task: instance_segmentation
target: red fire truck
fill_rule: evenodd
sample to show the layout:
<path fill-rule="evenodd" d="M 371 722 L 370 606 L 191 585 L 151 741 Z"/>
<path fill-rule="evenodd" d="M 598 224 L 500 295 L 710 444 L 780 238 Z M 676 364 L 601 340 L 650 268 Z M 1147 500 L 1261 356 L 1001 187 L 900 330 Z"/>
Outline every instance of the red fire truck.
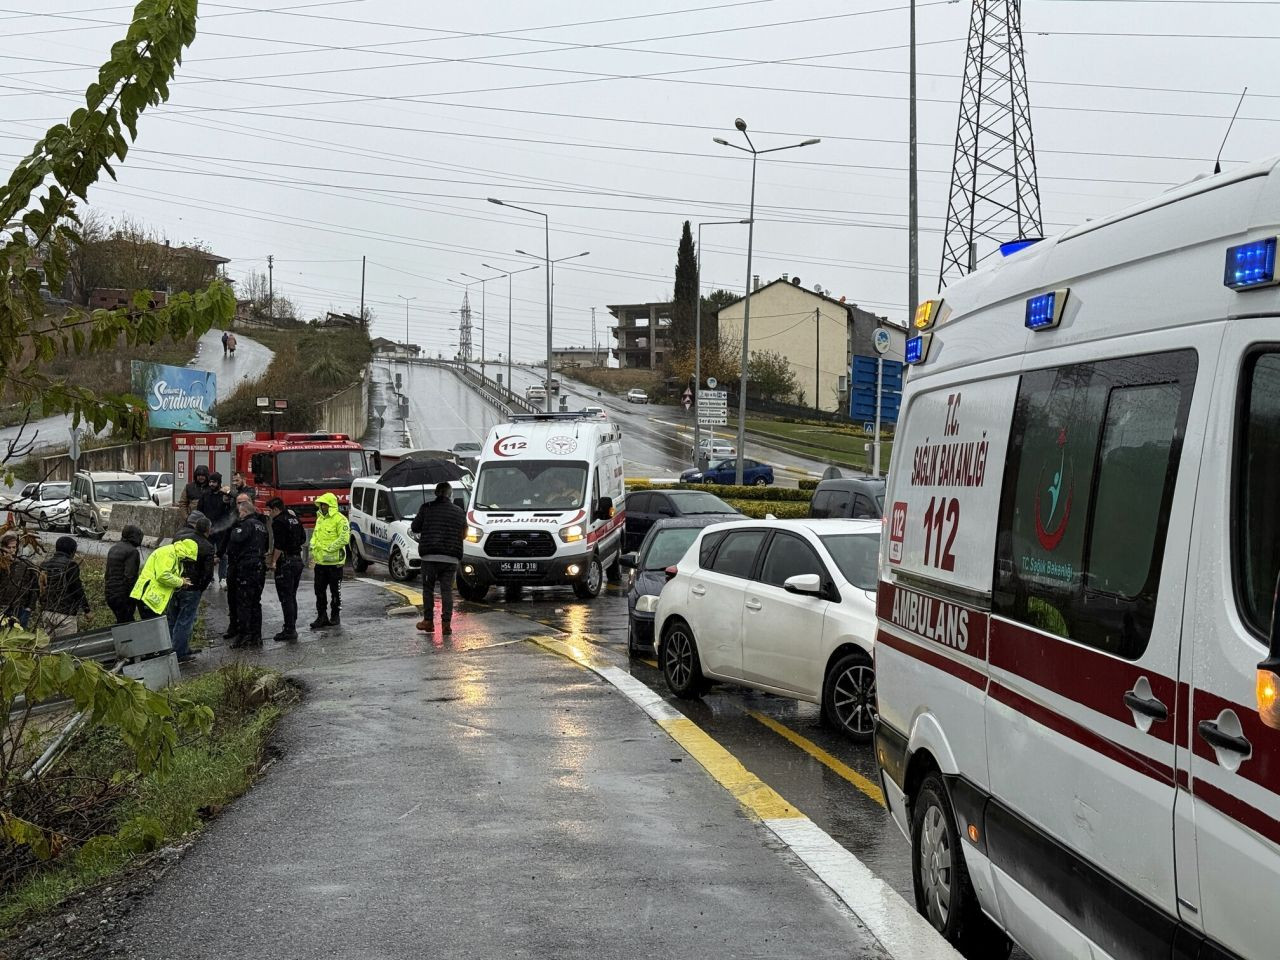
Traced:
<path fill-rule="evenodd" d="M 278 495 L 307 526 L 313 526 L 316 514 L 315 499 L 323 493 L 334 493 L 345 513 L 349 506 L 351 485 L 354 479 L 380 473 L 379 455 L 376 451 L 368 450 L 345 434 L 258 433 L 253 440 L 240 442 L 235 449 L 235 466 L 256 487 L 258 508 L 265 511 L 265 502 Z"/>

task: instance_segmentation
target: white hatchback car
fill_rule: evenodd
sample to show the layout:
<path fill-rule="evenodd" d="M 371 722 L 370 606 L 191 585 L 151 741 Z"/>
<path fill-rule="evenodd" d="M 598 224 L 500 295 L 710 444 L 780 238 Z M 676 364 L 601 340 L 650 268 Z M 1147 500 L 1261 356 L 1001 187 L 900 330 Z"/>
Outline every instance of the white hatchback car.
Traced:
<path fill-rule="evenodd" d="M 679 698 L 698 697 L 714 679 L 821 705 L 824 721 L 853 739 L 866 742 L 872 736 L 875 719 L 875 678 L 872 654 L 876 627 L 875 595 L 881 523 L 876 521 L 770 519 L 718 524 L 703 531 L 677 565 L 668 569 L 669 580 L 658 597 L 641 600 L 654 608 L 658 658 L 668 686 Z"/>
<path fill-rule="evenodd" d="M 626 400 L 631 403 L 637 403 L 646 404 L 650 401 L 647 393 L 643 389 L 637 388 L 633 388 L 626 393 Z"/>

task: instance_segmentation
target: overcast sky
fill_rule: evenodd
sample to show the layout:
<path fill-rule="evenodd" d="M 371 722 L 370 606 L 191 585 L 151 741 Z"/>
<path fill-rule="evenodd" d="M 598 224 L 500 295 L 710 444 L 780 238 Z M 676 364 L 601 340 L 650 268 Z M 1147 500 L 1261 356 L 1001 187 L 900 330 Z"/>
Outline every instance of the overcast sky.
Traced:
<path fill-rule="evenodd" d="M 112 217 L 128 212 L 179 242 L 199 240 L 230 260 L 230 277 L 262 269 L 274 253 L 276 289 L 301 304 L 308 318 L 331 308 L 356 311 L 362 255 L 368 258 L 366 302 L 378 313 L 375 333 L 403 340 L 407 296 L 411 339 L 451 354 L 463 290 L 448 280 L 531 264 L 516 248 L 543 255 L 542 218 L 489 205 L 484 198 L 497 196 L 550 214 L 552 258 L 591 253 L 556 269 L 556 345 L 591 344 L 593 306 L 601 340 L 608 339 L 608 305 L 669 298 L 681 222 L 746 217 L 750 159 L 712 143 L 715 135 L 740 143 L 733 118 L 746 118 L 759 148 L 820 136 L 823 143 L 760 161 L 754 272 L 769 280 L 786 272 L 900 322 L 906 313 L 907 14 L 904 0 L 689 0 L 684 9 L 670 0 L 485 0 L 468 4 L 387 0 L 267 0 L 218 3 L 201 0 L 200 31 L 165 105 L 147 112 L 118 183 L 94 187 L 92 204 Z M 1045 230 L 1051 235 L 1209 171 L 1242 88 L 1250 89 L 1223 155 L 1224 167 L 1277 153 L 1280 86 L 1273 78 L 1280 35 L 1280 4 L 1266 0 L 1026 0 L 1023 21 Z M 131 5 L 96 0 L 12 0 L 0 9 L 0 155 L 11 165 L 49 124 L 70 113 L 129 16 Z M 921 291 L 926 296 L 937 282 L 970 4 L 924 0 L 919 4 Z M 540 269 L 515 278 L 514 356 L 536 359 L 545 349 L 544 277 Z M 703 288 L 744 288 L 746 227 L 706 228 Z M 506 280 L 487 284 L 488 356 L 507 351 Z M 480 286 L 470 298 L 479 321 Z"/>

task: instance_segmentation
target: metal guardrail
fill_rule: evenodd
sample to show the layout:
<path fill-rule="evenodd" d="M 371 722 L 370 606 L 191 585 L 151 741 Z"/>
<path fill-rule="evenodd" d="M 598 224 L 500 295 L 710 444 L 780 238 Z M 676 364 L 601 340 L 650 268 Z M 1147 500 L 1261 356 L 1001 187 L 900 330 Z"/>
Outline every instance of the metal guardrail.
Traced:
<path fill-rule="evenodd" d="M 92 660 L 105 666 L 112 665 L 120 666 L 115 642 L 111 630 L 107 628 L 76 635 L 51 642 L 44 652 L 51 653 L 67 653 L 80 659 Z M 61 709 L 71 701 L 63 698 L 38 703 L 29 710 L 32 716 Z M 10 716 L 27 711 L 26 699 L 18 696 L 14 701 L 10 710 Z"/>
<path fill-rule="evenodd" d="M 509 418 L 516 412 L 529 413 L 539 413 L 542 409 L 531 403 L 508 387 L 480 375 L 462 362 L 425 358 L 407 361 L 409 362 L 449 369 L 469 385 L 487 402 L 496 408 L 504 417 Z"/>

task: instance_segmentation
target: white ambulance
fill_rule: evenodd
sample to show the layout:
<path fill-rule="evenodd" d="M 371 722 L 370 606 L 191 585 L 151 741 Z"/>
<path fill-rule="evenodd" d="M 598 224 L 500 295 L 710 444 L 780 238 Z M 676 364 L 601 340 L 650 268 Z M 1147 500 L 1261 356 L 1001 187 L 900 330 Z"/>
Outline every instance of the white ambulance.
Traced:
<path fill-rule="evenodd" d="M 1037 960 L 1185 958 L 1267 960 L 1280 956 L 1280 645 L 1272 619 L 1280 560 L 1280 290 L 1276 259 L 1280 219 L 1280 170 L 1274 160 L 1185 185 L 1135 207 L 1036 244 L 946 288 L 944 300 L 922 304 L 907 352 L 910 369 L 886 498 L 879 592 L 877 757 L 889 809 L 910 841 L 917 906 L 937 929 L 973 957 L 1004 957 L 1011 937 Z"/>
<path fill-rule="evenodd" d="M 519 415 L 491 429 L 479 458 L 464 545 L 464 555 L 458 582 L 462 597 L 480 601 L 494 584 L 507 588 L 508 596 L 517 596 L 525 586 L 571 585 L 579 598 L 594 598 L 602 591 L 605 580 L 618 581 L 624 519 L 623 502 L 624 484 L 620 426 L 582 412 Z"/>

